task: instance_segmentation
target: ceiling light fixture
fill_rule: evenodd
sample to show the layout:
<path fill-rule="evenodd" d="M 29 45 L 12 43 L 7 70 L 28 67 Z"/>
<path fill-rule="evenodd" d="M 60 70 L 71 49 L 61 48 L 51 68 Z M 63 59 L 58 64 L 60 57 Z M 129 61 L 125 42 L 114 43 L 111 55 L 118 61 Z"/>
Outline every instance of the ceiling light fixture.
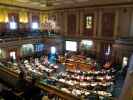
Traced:
<path fill-rule="evenodd" d="M 17 0 L 15 1 L 26 3 L 27 2 L 31 2 L 28 0 Z"/>
<path fill-rule="evenodd" d="M 39 5 L 42 7 L 46 7 L 48 5 L 44 4 Z"/>

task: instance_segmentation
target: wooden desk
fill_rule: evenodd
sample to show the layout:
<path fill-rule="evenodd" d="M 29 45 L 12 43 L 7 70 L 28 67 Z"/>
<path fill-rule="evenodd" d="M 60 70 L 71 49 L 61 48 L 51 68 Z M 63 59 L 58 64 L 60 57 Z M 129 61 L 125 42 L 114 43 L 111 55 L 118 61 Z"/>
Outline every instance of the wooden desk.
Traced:
<path fill-rule="evenodd" d="M 68 60 L 65 64 L 66 68 L 69 70 L 77 70 L 86 71 L 90 71 L 92 67 L 92 66 L 84 62 L 78 61 L 70 61 Z"/>
<path fill-rule="evenodd" d="M 52 93 L 66 100 L 79 100 L 81 99 L 75 96 L 60 90 L 55 87 L 54 87 L 50 85 L 43 84 L 38 81 L 37 81 L 35 85 L 44 91 L 47 91 Z M 3 80 L 3 81 L 8 83 L 14 86 L 15 87 L 18 80 L 18 74 L 14 72 L 9 70 L 10 69 L 0 67 L 0 79 Z"/>
<path fill-rule="evenodd" d="M 79 100 L 81 99 L 77 97 L 73 95 L 72 95 L 60 90 L 55 87 L 49 85 L 38 83 L 37 82 L 37 86 L 43 90 L 47 91 L 61 97 L 62 98 L 66 100 Z"/>

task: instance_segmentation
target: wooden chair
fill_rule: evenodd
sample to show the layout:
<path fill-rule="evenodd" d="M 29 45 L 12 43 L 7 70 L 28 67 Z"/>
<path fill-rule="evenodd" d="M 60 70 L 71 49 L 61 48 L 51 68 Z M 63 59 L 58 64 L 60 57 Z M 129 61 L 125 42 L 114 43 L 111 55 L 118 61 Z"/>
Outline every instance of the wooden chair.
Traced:
<path fill-rule="evenodd" d="M 71 70 L 76 70 L 76 64 L 74 63 L 66 63 L 66 69 Z"/>
<path fill-rule="evenodd" d="M 82 63 L 80 63 L 79 66 L 80 70 L 85 71 L 90 71 L 90 67 L 91 68 L 89 65 Z"/>

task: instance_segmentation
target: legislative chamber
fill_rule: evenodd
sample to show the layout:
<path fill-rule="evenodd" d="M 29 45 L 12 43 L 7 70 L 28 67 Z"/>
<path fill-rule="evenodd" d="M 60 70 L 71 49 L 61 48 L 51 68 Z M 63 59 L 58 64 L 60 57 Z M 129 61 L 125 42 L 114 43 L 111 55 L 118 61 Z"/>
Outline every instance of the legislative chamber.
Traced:
<path fill-rule="evenodd" d="M 86 0 L 18 0 L 0 0 L 0 100 L 133 100 L 133 82 L 132 78 L 133 72 L 133 2 L 132 0 L 92 0 L 94 1 Z"/>

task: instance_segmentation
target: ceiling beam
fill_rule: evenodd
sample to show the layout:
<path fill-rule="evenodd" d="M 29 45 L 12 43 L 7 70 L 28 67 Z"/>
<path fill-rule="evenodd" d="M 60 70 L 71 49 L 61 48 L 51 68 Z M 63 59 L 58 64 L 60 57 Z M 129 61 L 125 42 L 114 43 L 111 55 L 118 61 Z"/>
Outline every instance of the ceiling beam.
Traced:
<path fill-rule="evenodd" d="M 119 6 L 117 7 L 122 6 L 133 6 L 133 2 L 123 2 L 121 3 L 115 3 L 105 4 L 91 5 L 86 5 L 74 7 L 66 7 L 62 8 L 64 7 L 60 8 L 54 8 L 50 7 L 47 9 L 42 10 L 42 9 L 27 7 L 21 6 L 9 4 L 0 3 L 0 6 L 10 7 L 17 8 L 27 9 L 37 11 L 42 11 L 40 12 L 45 11 L 49 11 L 62 10 L 72 9 L 85 8 L 91 8 L 104 7 L 109 7 L 116 6 L 114 7 Z"/>

